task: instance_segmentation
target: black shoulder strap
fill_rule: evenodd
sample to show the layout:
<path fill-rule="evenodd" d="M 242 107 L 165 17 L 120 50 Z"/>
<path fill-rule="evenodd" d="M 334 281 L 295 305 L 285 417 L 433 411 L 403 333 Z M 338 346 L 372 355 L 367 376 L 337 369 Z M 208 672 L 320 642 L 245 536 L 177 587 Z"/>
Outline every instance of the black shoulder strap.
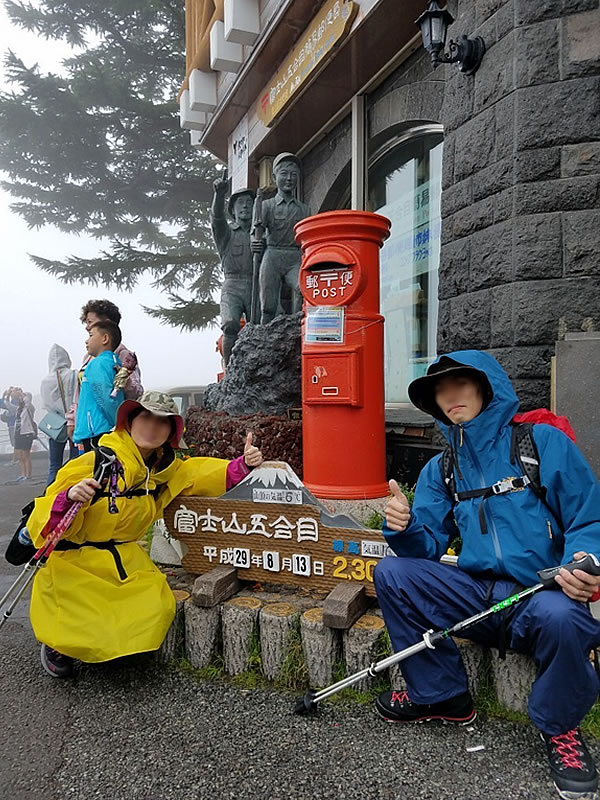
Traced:
<path fill-rule="evenodd" d="M 453 456 L 451 448 L 447 446 L 442 453 L 442 456 L 440 462 L 440 466 L 443 482 L 447 489 L 454 503 L 456 500 L 456 485 L 454 475 L 454 467 Z"/>
<path fill-rule="evenodd" d="M 531 423 L 514 423 L 512 427 L 510 461 L 521 468 L 522 474 L 526 475 L 530 481 L 531 488 L 540 499 L 544 500 L 546 492 L 540 481 L 540 462 L 539 453 L 533 435 Z"/>
<path fill-rule="evenodd" d="M 126 490 L 118 494 L 118 498 L 123 498 L 130 499 L 136 497 L 144 497 L 148 495 L 152 496 L 156 500 L 164 487 L 163 486 L 159 486 L 147 491 L 144 489 L 136 489 Z M 106 491 L 98 492 L 98 497 L 111 497 L 110 493 Z"/>
<path fill-rule="evenodd" d="M 540 469 L 540 455 L 533 434 L 533 423 L 513 423 L 513 428 L 511 442 L 511 461 L 519 466 L 530 481 L 530 485 L 535 494 L 547 507 L 562 530 L 564 530 L 562 521 L 555 510 L 549 504 L 546 499 L 547 489 L 541 484 Z"/>
<path fill-rule="evenodd" d="M 116 455 L 113 449 L 103 445 L 99 445 L 93 448 L 94 456 L 94 465 L 93 476 L 97 478 L 99 474 L 99 470 L 103 464 L 103 460 L 108 467 L 111 461 Z M 91 501 L 92 506 L 99 501 L 101 497 L 109 496 L 109 509 L 110 507 L 110 493 L 106 493 L 105 489 L 98 489 Z M 118 513 L 113 511 L 112 511 L 109 513 Z"/>
<path fill-rule="evenodd" d="M 482 501 L 479 507 L 479 516 L 482 533 L 487 533 L 487 525 L 483 511 L 483 502 L 493 495 L 505 493 L 528 485 L 536 495 L 548 508 L 556 520 L 556 514 L 546 501 L 546 489 L 542 486 L 540 476 L 540 457 L 533 435 L 531 423 L 512 423 L 510 451 L 510 461 L 521 470 L 521 477 L 505 479 L 492 486 L 470 491 L 457 492 L 454 471 L 453 455 L 451 447 L 446 447 L 442 454 L 440 462 L 441 475 L 453 503 L 457 503 L 463 500 L 480 497 Z M 524 478 L 528 479 L 529 483 L 525 482 Z"/>
<path fill-rule="evenodd" d="M 143 496 L 150 495 L 156 500 L 164 487 L 158 485 L 157 488 L 147 491 L 141 488 L 135 488 L 127 490 L 119 494 L 119 497 L 123 497 L 127 499 Z M 94 468 L 95 473 L 103 457 L 107 455 L 109 456 L 116 455 L 112 449 L 102 445 L 102 447 L 94 450 L 95 457 Z M 103 497 L 111 497 L 110 492 L 103 490 L 99 490 L 91 502 L 93 504 Z"/>

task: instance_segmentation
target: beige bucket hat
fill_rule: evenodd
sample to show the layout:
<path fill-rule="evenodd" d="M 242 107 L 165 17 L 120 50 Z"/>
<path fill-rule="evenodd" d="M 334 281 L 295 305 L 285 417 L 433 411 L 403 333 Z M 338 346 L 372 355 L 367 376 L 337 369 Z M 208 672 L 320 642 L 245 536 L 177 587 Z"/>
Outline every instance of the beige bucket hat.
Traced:
<path fill-rule="evenodd" d="M 182 446 L 181 441 L 184 429 L 184 421 L 180 414 L 175 400 L 167 393 L 147 389 L 138 399 L 125 400 L 119 407 L 117 412 L 116 429 L 127 429 L 130 415 L 135 408 L 142 408 L 160 417 L 172 417 L 175 422 L 175 430 L 168 442 L 174 449 Z"/>

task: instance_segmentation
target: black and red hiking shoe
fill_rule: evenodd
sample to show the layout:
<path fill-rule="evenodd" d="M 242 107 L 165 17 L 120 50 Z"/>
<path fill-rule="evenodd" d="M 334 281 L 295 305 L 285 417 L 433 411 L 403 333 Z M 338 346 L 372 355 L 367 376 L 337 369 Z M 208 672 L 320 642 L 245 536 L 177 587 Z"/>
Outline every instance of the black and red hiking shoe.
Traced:
<path fill-rule="evenodd" d="M 64 655 L 42 643 L 41 650 L 41 662 L 44 669 L 47 673 L 53 677 L 60 678 L 65 678 L 72 677 L 73 673 L 73 669 L 74 659 Z"/>
<path fill-rule="evenodd" d="M 560 796 L 566 800 L 573 798 L 595 797 L 595 793 L 598 787 L 598 776 L 595 764 L 578 727 L 562 734 L 552 736 L 542 732 L 541 736 L 546 746 L 550 767 L 551 775 Z"/>
<path fill-rule="evenodd" d="M 381 694 L 377 697 L 375 703 L 377 711 L 386 721 L 395 722 L 427 722 L 435 720 L 462 725 L 473 722 L 477 716 L 470 693 L 466 692 L 438 703 L 430 704 L 418 704 L 413 702 L 406 691 L 389 691 Z"/>

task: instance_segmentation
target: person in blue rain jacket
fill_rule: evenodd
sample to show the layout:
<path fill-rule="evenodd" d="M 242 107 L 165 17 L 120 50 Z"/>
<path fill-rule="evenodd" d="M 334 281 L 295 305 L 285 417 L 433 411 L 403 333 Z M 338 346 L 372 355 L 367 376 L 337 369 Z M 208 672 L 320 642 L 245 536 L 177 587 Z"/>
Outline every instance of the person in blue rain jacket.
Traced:
<path fill-rule="evenodd" d="M 87 453 L 96 447 L 101 436 L 111 431 L 115 425 L 117 410 L 124 397 L 123 390 L 114 388 L 114 381 L 121 364 L 114 352 L 121 342 L 121 333 L 119 327 L 110 320 L 102 320 L 91 326 L 86 344 L 87 351 L 92 358 L 88 363 L 83 373 L 76 415 L 73 441 Z"/>
<path fill-rule="evenodd" d="M 492 355 L 467 349 L 436 358 L 426 375 L 412 382 L 408 391 L 413 404 L 437 419 L 450 449 L 455 496 L 444 478 L 441 453 L 429 461 L 418 478 L 412 509 L 395 481 L 390 482 L 392 497 L 387 506 L 383 533 L 395 554 L 379 562 L 374 577 L 378 598 L 396 652 L 417 642 L 428 629 L 445 628 L 484 609 L 523 586 L 535 585 L 539 569 L 570 562 L 589 553 L 600 556 L 600 486 L 582 454 L 566 434 L 551 425 L 535 424 L 531 430 L 539 456 L 539 478 L 546 496 L 539 496 L 511 458 L 512 420 L 520 404 L 507 375 Z M 598 696 L 598 675 L 589 660 L 589 652 L 600 643 L 600 623 L 591 615 L 587 601 L 598 592 L 598 578 L 581 571 L 561 572 L 556 579 L 557 591 L 545 591 L 465 632 L 465 636 L 487 645 L 504 646 L 532 655 L 538 669 L 529 700 L 529 714 L 545 741 L 552 776 L 559 793 L 595 791 L 599 783 L 596 769 L 578 726 Z M 448 640 L 401 663 L 407 690 L 386 692 L 376 699 L 377 710 L 386 720 L 404 722 L 439 720 L 467 724 L 476 717 L 462 661 L 455 644 Z M 438 561 L 457 534 L 463 539 L 457 567 Z M 492 485 L 508 480 L 500 494 L 493 494 Z"/>

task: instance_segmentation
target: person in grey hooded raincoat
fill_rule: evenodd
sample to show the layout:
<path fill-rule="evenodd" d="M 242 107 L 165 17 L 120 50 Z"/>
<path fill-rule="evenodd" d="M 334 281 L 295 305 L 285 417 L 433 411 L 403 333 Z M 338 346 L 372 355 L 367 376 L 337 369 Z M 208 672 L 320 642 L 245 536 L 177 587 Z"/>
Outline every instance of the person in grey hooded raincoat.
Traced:
<path fill-rule="evenodd" d="M 43 407 L 48 412 L 54 412 L 66 418 L 74 399 L 76 380 L 76 370 L 71 368 L 71 359 L 67 351 L 61 345 L 53 344 L 50 349 L 48 357 L 48 374 L 41 382 L 40 391 Z M 59 469 L 63 465 L 64 451 L 68 441 L 71 458 L 76 457 L 77 451 L 71 440 L 59 442 L 49 437 L 48 443 L 49 449 L 49 468 L 47 480 L 47 486 L 53 482 Z"/>

